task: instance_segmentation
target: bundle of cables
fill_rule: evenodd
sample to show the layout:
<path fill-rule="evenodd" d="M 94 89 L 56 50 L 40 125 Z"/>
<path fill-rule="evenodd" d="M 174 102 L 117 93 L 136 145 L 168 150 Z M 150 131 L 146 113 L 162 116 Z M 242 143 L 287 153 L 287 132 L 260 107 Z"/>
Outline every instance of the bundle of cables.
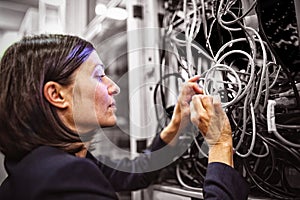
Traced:
<path fill-rule="evenodd" d="M 261 19 L 260 1 L 252 0 L 179 0 L 167 0 L 166 5 L 166 10 L 163 22 L 165 29 L 163 37 L 164 41 L 172 53 L 163 52 L 161 56 L 161 79 L 157 85 L 154 98 L 156 103 L 161 100 L 166 114 L 157 117 L 161 129 L 165 125 L 172 113 L 173 106 L 167 105 L 168 93 L 165 88 L 167 88 L 171 77 L 175 77 L 179 84 L 187 78 L 197 74 L 202 74 L 199 82 L 205 93 L 212 95 L 218 94 L 221 98 L 222 105 L 230 120 L 233 132 L 235 168 L 242 174 L 249 183 L 253 195 L 257 192 L 273 198 L 286 199 L 293 199 L 300 196 L 299 180 L 300 176 L 300 125 L 299 121 L 300 105 L 300 78 L 297 72 L 290 72 L 289 68 L 285 65 L 275 51 L 263 30 Z M 179 184 L 188 189 L 201 190 L 207 163 L 207 151 L 205 142 L 199 133 L 195 129 L 193 134 L 187 133 L 187 137 L 193 137 L 194 142 L 187 151 L 177 162 L 174 172 Z M 173 66 L 171 71 L 168 66 Z"/>

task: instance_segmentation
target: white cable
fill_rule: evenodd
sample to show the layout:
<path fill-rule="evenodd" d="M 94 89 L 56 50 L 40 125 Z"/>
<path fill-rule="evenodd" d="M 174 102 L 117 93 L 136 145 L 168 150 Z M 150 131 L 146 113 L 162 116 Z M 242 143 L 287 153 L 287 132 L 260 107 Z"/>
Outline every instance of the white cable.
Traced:
<path fill-rule="evenodd" d="M 256 0 L 255 0 L 247 11 L 245 11 L 243 15 L 239 17 L 235 16 L 236 18 L 234 20 L 230 21 L 223 21 L 222 19 L 222 23 L 227 24 L 225 25 L 229 25 L 235 23 L 240 20 L 247 16 L 248 13 L 253 9 L 254 9 L 254 8 L 256 4 Z"/>
<path fill-rule="evenodd" d="M 244 101 L 243 112 L 243 118 L 242 133 L 240 135 L 240 139 L 238 143 L 234 149 L 236 150 L 234 151 L 238 151 L 238 150 L 242 144 L 244 138 L 246 134 L 247 116 L 247 104 L 250 100 L 250 95 L 251 95 L 249 91 L 246 96 Z"/>
<path fill-rule="evenodd" d="M 193 139 L 197 148 L 202 155 L 206 158 L 208 158 L 208 154 L 203 151 L 198 142 L 197 139 L 193 133 Z"/>
<path fill-rule="evenodd" d="M 293 143 L 287 140 L 281 136 L 281 134 L 276 131 L 271 132 L 283 143 L 289 146 L 297 148 L 300 148 L 300 144 Z"/>
<path fill-rule="evenodd" d="M 211 36 L 213 27 L 216 22 L 216 19 L 214 19 L 211 24 L 207 39 L 206 44 L 206 45 L 208 48 L 212 56 L 214 57 L 214 54 L 212 48 L 210 44 L 210 40 L 209 42 Z"/>
<path fill-rule="evenodd" d="M 190 186 L 184 183 L 184 182 L 181 177 L 180 173 L 179 164 L 177 164 L 176 167 L 176 175 L 180 184 L 185 187 L 192 190 L 201 191 L 202 193 L 202 188 L 198 188 Z"/>
<path fill-rule="evenodd" d="M 239 77 L 235 71 L 231 68 L 226 65 L 222 64 L 216 64 L 207 71 L 204 79 L 204 83 L 203 90 L 204 88 L 204 93 L 208 95 L 212 95 L 209 91 L 208 87 L 209 83 L 209 78 L 210 80 L 211 73 L 213 73 L 216 71 L 218 71 L 218 68 L 225 68 L 226 70 L 231 72 L 234 76 L 237 82 L 235 83 L 233 83 L 238 85 L 238 91 L 236 92 L 236 96 L 229 102 L 226 103 L 222 102 L 221 103 L 222 107 L 226 107 L 230 105 L 231 105 L 236 102 L 236 99 L 240 96 L 242 89 L 241 82 Z M 216 82 L 219 80 L 214 80 L 212 81 Z M 219 82 L 223 83 L 221 82 L 224 82 L 220 80 Z"/>
<path fill-rule="evenodd" d="M 250 103 L 250 107 L 252 122 L 252 138 L 249 150 L 248 151 L 246 154 L 242 154 L 237 151 L 236 152 L 237 155 L 244 158 L 250 156 L 252 153 L 255 145 L 256 137 L 256 125 L 255 121 L 254 108 L 252 103 Z"/>
<path fill-rule="evenodd" d="M 252 58 L 247 52 L 240 50 L 233 50 L 224 54 L 217 62 L 218 65 L 221 62 L 229 55 L 236 53 L 245 55 L 248 59 L 250 63 L 250 70 L 251 68 L 250 77 L 248 83 L 244 88 L 242 93 L 237 97 L 236 101 L 238 101 L 245 96 L 245 95 L 249 90 L 251 85 L 253 84 L 255 75 L 255 66 L 254 62 Z"/>
<path fill-rule="evenodd" d="M 192 47 L 193 47 L 198 50 L 198 53 L 203 55 L 204 57 L 205 55 L 205 58 L 211 61 L 215 61 L 214 60 L 202 47 L 201 49 L 201 45 L 197 43 L 193 42 L 191 43 Z M 181 40 L 174 36 L 171 39 L 176 42 L 176 44 L 183 46 L 186 45 L 186 41 L 185 40 Z"/>
<path fill-rule="evenodd" d="M 192 70 L 191 68 L 193 65 L 194 64 L 191 49 L 191 45 L 192 39 L 190 37 L 189 32 L 191 31 L 189 26 L 188 25 L 188 20 L 189 16 L 187 14 L 187 0 L 184 0 L 183 6 L 184 18 L 184 26 L 186 30 L 185 31 L 186 49 L 187 68 L 188 70 L 188 77 L 191 77 L 192 75 Z M 194 26 L 190 27 L 193 28 L 193 27 Z"/>
<path fill-rule="evenodd" d="M 258 106 L 260 98 L 262 93 L 263 81 L 266 71 L 266 67 L 267 57 L 266 50 L 263 42 L 260 36 L 256 30 L 250 27 L 244 27 L 248 30 L 251 31 L 255 34 L 259 41 L 262 49 L 263 62 L 262 65 L 262 70 L 260 82 L 258 89 L 257 95 L 258 94 L 254 104 L 254 108 L 256 108 Z"/>
<path fill-rule="evenodd" d="M 231 28 L 225 25 L 223 20 L 222 17 L 225 13 L 225 11 L 222 11 L 222 7 L 223 3 L 224 0 L 221 0 L 219 6 L 217 16 L 217 20 L 221 27 L 222 27 L 226 30 L 231 31 L 239 31 L 243 29 L 240 28 Z M 225 10 L 228 12 L 229 12 L 229 10 Z M 234 14 L 235 18 L 238 18 L 235 16 Z M 230 14 L 232 14 L 231 12 Z"/>
<path fill-rule="evenodd" d="M 195 33 L 195 29 L 197 22 L 197 8 L 196 1 L 194 0 L 192 0 L 193 10 L 193 18 L 191 27 L 189 37 L 190 39 L 194 39 Z"/>
<path fill-rule="evenodd" d="M 205 39 L 207 39 L 208 34 L 207 31 L 207 24 L 206 17 L 205 8 L 205 4 L 204 0 L 201 0 L 202 16 L 201 14 L 202 18 L 203 30 Z"/>
<path fill-rule="evenodd" d="M 261 155 L 257 154 L 253 152 L 251 154 L 256 157 L 261 158 L 268 156 L 270 152 L 269 149 L 268 145 L 263 141 L 263 143 L 266 149 L 266 153 Z"/>
<path fill-rule="evenodd" d="M 225 49 L 225 48 L 229 47 L 235 43 L 237 42 L 246 41 L 246 38 L 237 38 L 239 39 L 235 39 L 230 41 L 226 43 L 221 47 L 219 49 L 214 58 L 214 59 L 217 63 L 217 61 L 220 55 Z"/>
<path fill-rule="evenodd" d="M 289 141 L 282 137 L 281 134 L 278 133 L 275 122 L 275 111 L 276 101 L 274 100 L 270 100 L 268 101 L 267 118 L 268 132 L 273 133 L 280 141 L 286 145 L 291 146 L 296 148 L 300 148 L 300 144 L 297 144 Z"/>
<path fill-rule="evenodd" d="M 276 124 L 276 127 L 287 129 L 287 128 L 290 129 L 300 129 L 300 125 L 288 125 L 280 124 Z"/>
<path fill-rule="evenodd" d="M 266 69 L 267 68 L 272 65 L 278 66 L 279 69 L 278 69 L 274 79 L 271 85 L 269 85 L 268 89 L 270 89 L 276 84 L 279 74 L 281 70 L 281 67 L 276 64 L 277 63 L 270 62 L 266 65 Z M 266 87 L 266 89 L 261 92 L 265 92 L 267 89 Z"/>

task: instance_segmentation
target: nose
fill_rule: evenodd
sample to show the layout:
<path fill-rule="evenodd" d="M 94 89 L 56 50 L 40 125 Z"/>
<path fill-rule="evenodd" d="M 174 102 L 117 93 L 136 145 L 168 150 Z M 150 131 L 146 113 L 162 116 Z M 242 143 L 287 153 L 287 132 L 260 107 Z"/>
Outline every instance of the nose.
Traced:
<path fill-rule="evenodd" d="M 110 83 L 108 87 L 108 93 L 111 95 L 118 95 L 120 92 L 120 87 L 113 81 L 109 78 L 109 81 Z"/>

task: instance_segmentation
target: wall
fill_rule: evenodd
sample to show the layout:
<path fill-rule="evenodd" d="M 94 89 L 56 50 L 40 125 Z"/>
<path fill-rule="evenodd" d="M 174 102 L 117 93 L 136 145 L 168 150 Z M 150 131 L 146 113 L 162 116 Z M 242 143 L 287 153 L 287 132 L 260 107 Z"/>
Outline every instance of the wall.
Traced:
<path fill-rule="evenodd" d="M 7 31 L 0 34 L 0 58 L 1 58 L 3 54 L 10 44 L 11 44 L 19 39 L 21 37 L 19 37 L 17 32 L 11 31 Z"/>

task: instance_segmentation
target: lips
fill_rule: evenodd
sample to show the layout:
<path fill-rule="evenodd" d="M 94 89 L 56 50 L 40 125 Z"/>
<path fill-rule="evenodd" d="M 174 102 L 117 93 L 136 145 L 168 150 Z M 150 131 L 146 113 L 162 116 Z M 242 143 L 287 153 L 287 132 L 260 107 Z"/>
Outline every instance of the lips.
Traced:
<path fill-rule="evenodd" d="M 116 104 L 117 103 L 113 102 L 108 106 L 111 108 L 116 108 Z"/>

